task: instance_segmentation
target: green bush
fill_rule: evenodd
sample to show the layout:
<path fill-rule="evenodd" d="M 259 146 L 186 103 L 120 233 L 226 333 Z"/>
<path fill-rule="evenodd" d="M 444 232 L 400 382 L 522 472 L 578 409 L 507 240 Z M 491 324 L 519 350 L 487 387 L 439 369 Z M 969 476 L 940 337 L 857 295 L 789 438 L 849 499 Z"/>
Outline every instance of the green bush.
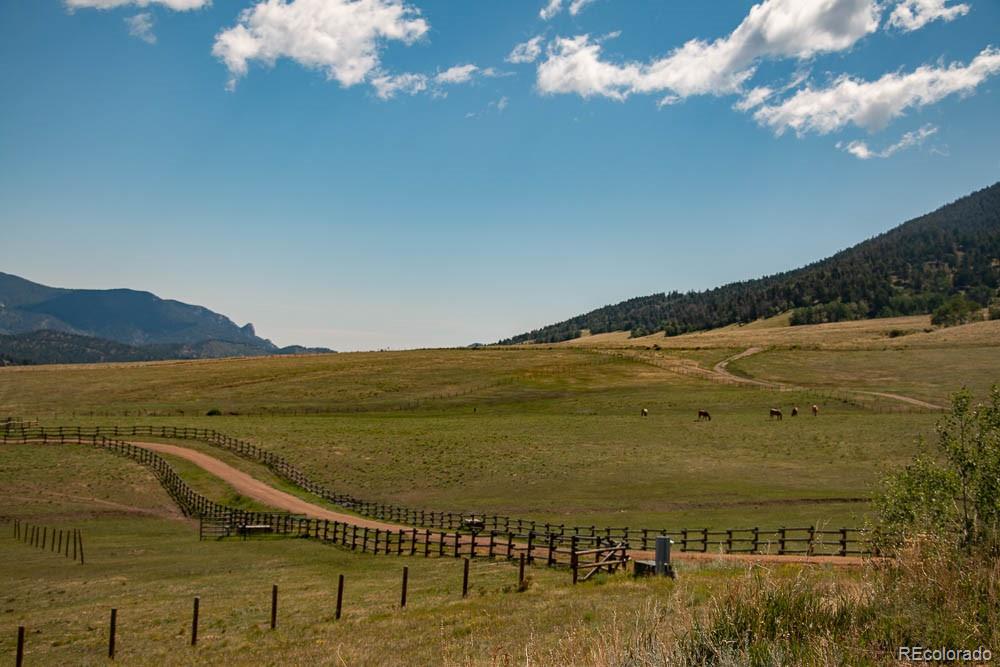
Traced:
<path fill-rule="evenodd" d="M 221 410 L 217 408 L 214 408 L 207 411 L 206 416 L 220 416 L 223 414 Z"/>
<path fill-rule="evenodd" d="M 968 299 L 962 295 L 955 295 L 939 307 L 933 311 L 931 324 L 942 326 L 954 326 L 982 319 L 981 311 L 982 307 L 979 303 Z"/>
<path fill-rule="evenodd" d="M 951 412 L 937 424 L 937 452 L 930 452 L 925 447 L 905 469 L 886 478 L 874 501 L 879 517 L 881 533 L 889 544 L 917 534 L 930 533 L 966 546 L 981 544 L 998 544 L 1000 535 L 1000 387 L 994 385 L 988 403 L 974 404 L 971 393 L 964 389 L 953 396 Z"/>

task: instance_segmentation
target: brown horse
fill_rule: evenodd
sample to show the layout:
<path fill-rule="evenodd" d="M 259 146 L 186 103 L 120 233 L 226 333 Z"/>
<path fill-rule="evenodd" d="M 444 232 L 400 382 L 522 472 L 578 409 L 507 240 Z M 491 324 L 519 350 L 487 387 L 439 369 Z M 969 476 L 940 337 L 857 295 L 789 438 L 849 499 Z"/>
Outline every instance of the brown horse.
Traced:
<path fill-rule="evenodd" d="M 798 407 L 794 405 L 791 411 L 791 417 L 795 417 L 798 415 L 799 411 Z"/>
<path fill-rule="evenodd" d="M 783 420 L 783 414 L 781 410 L 777 408 L 771 408 L 769 414 L 769 418 L 772 419 Z"/>
<path fill-rule="evenodd" d="M 711 417 L 710 413 L 706 410 L 699 410 L 698 413 L 698 418 L 697 416 L 698 421 L 711 421 Z"/>
<path fill-rule="evenodd" d="M 819 406 L 815 404 L 814 403 L 811 407 L 812 413 L 814 417 L 818 416 L 819 410 Z"/>

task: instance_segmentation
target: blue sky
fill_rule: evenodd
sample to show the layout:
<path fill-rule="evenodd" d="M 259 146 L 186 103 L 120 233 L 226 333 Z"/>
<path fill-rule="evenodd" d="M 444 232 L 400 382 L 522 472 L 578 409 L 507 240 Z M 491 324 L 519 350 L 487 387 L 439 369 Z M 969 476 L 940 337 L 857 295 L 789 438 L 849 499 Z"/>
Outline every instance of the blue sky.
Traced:
<path fill-rule="evenodd" d="M 825 256 L 999 179 L 1000 4 L 991 0 L 768 0 L 762 3 L 680 1 L 554 0 L 0 0 L 0 269 L 46 284 L 73 287 L 130 287 L 210 307 L 282 344 L 303 343 L 346 350 L 486 343 L 623 299 L 661 291 L 699 289 L 795 267 Z"/>

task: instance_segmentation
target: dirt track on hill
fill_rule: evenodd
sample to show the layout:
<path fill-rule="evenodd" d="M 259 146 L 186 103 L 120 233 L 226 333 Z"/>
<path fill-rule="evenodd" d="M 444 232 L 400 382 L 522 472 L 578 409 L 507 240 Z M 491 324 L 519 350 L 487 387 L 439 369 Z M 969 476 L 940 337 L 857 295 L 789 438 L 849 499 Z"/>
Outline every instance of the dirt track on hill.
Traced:
<path fill-rule="evenodd" d="M 398 525 L 365 519 L 354 515 L 335 512 L 304 500 L 286 492 L 276 489 L 244 472 L 218 459 L 198 451 L 180 446 L 159 443 L 133 442 L 132 444 L 151 450 L 185 459 L 226 482 L 241 494 L 275 509 L 332 521 L 348 522 L 363 527 L 394 530 L 399 529 Z"/>
<path fill-rule="evenodd" d="M 764 351 L 759 347 L 751 347 L 741 352 L 717 363 L 713 368 L 714 373 L 730 381 L 767 387 L 782 390 L 809 390 L 810 388 L 770 381 L 760 380 L 733 374 L 728 369 L 728 364 Z M 910 397 L 894 393 L 852 389 L 847 389 L 846 391 L 860 394 L 885 398 L 902 402 L 918 407 L 934 410 L 944 410 L 943 406 L 938 405 Z"/>
<path fill-rule="evenodd" d="M 191 462 L 226 482 L 241 494 L 274 508 L 321 519 L 344 522 L 375 529 L 395 531 L 401 529 L 400 525 L 370 520 L 353 515 L 335 512 L 274 488 L 242 471 L 235 468 L 220 460 L 199 451 L 176 445 L 144 442 L 133 442 L 132 444 L 158 452 L 179 457 Z M 682 552 L 674 551 L 672 557 L 677 560 L 762 563 L 807 564 L 821 564 L 853 567 L 862 565 L 863 559 L 855 557 L 825 556 L 785 556 L 769 554 L 734 554 Z M 632 558 L 653 559 L 653 552 L 631 550 Z M 465 544 L 471 543 L 463 538 Z"/>

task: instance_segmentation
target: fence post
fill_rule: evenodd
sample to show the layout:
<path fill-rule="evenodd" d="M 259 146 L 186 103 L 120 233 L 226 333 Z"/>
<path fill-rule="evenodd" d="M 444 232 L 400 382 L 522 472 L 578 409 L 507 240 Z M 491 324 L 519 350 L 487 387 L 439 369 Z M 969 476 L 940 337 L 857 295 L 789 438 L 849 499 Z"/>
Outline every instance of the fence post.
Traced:
<path fill-rule="evenodd" d="M 847 556 L 847 540 L 848 542 L 847 533 L 847 528 L 842 528 L 840 531 L 840 556 Z"/>
<path fill-rule="evenodd" d="M 82 531 L 77 530 L 77 536 L 79 544 L 79 553 L 80 563 L 84 565 L 84 550 L 82 538 Z"/>
<path fill-rule="evenodd" d="M 470 567 L 470 559 L 465 557 L 464 561 L 463 572 L 463 580 L 462 597 L 466 598 L 468 594 L 469 573 Z"/>
<path fill-rule="evenodd" d="M 191 635 L 191 646 L 195 646 L 197 643 L 198 630 L 199 614 L 200 597 L 195 595 L 193 603 L 193 611 Z"/>
<path fill-rule="evenodd" d="M 571 558 L 572 580 L 574 585 L 576 585 L 578 581 L 578 565 L 577 542 L 578 538 L 575 534 L 571 539 Z"/>
<path fill-rule="evenodd" d="M 406 608 L 407 595 L 408 573 L 408 567 L 404 565 L 403 570 L 402 577 L 401 600 L 400 604 L 401 608 Z"/>
<path fill-rule="evenodd" d="M 752 553 L 757 554 L 759 551 L 759 527 L 753 527 L 753 546 Z"/>
<path fill-rule="evenodd" d="M 23 662 L 25 630 L 24 626 L 19 626 L 17 634 L 16 661 L 15 663 L 16 667 L 22 667 Z"/>
<path fill-rule="evenodd" d="M 529 564 L 533 562 L 533 544 L 534 532 L 529 530 L 528 537 L 527 552 L 527 556 Z"/>
<path fill-rule="evenodd" d="M 344 575 L 340 573 L 338 580 L 338 586 L 336 606 L 335 619 L 338 620 L 341 618 L 343 595 L 344 591 Z"/>
<path fill-rule="evenodd" d="M 786 529 L 782 526 L 779 530 L 779 555 L 783 555 L 785 553 L 786 541 Z"/>
<path fill-rule="evenodd" d="M 549 539 L 547 561 L 547 566 L 552 567 L 555 563 L 555 536 L 553 533 L 549 533 Z"/>
<path fill-rule="evenodd" d="M 808 530 L 808 540 L 807 555 L 810 556 L 814 554 L 815 536 L 815 526 L 810 526 Z"/>
<path fill-rule="evenodd" d="M 525 554 L 521 552 L 519 562 L 519 575 L 518 582 L 519 588 L 523 588 L 524 584 L 525 555 Z"/>
<path fill-rule="evenodd" d="M 108 657 L 113 660 L 115 656 L 116 626 L 117 624 L 117 608 L 111 608 L 108 651 Z"/>
<path fill-rule="evenodd" d="M 277 584 L 273 584 L 272 587 L 271 606 L 270 627 L 273 631 L 276 627 L 278 598 L 278 588 Z"/>

